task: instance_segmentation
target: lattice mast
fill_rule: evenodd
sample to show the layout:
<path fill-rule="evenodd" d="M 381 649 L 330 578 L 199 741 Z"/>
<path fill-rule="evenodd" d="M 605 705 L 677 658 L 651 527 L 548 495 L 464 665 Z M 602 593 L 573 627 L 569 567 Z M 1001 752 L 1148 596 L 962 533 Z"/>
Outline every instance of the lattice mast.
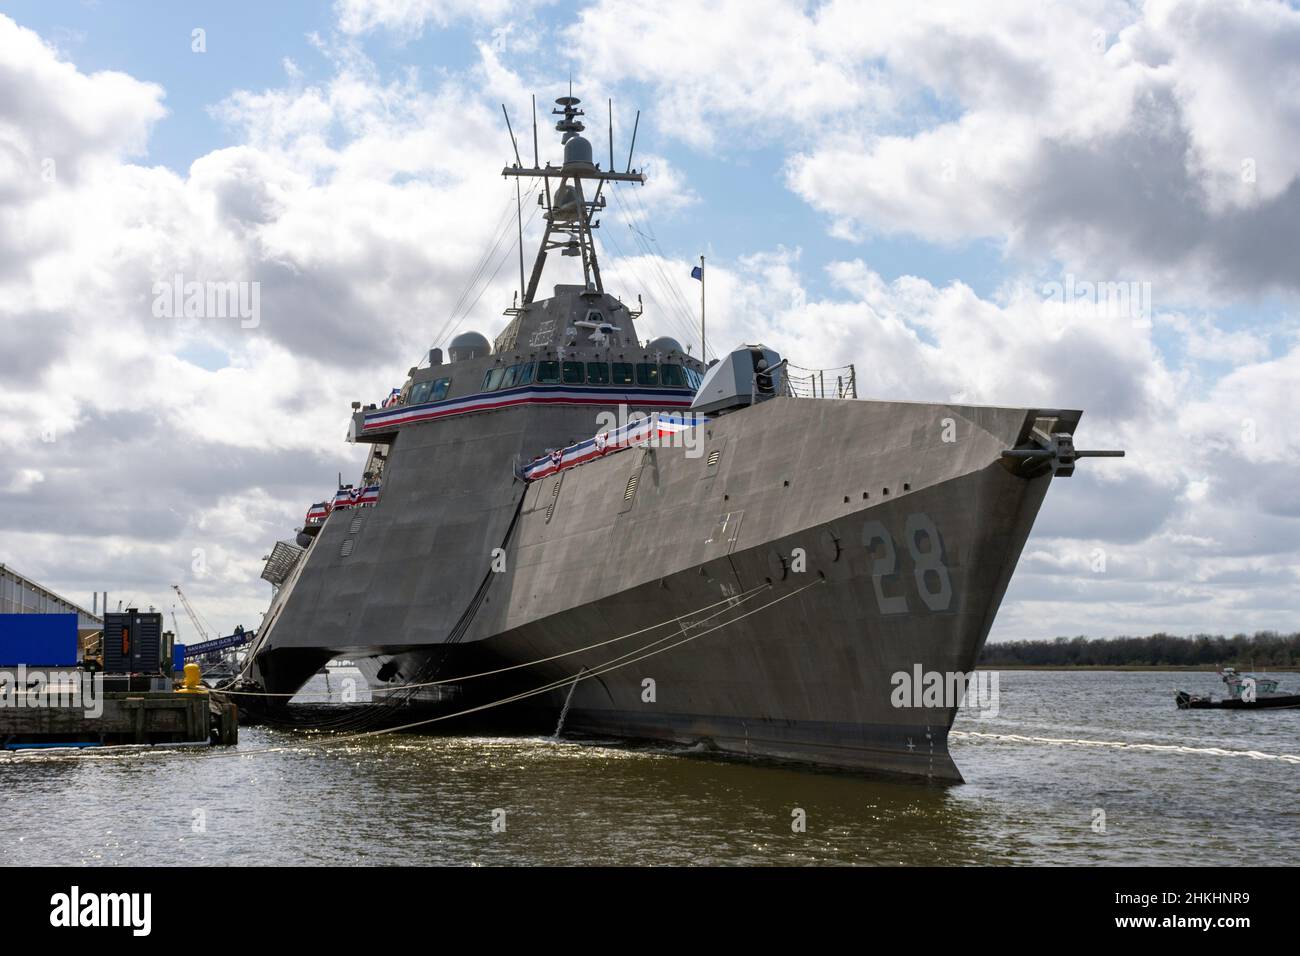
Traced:
<path fill-rule="evenodd" d="M 503 176 L 544 178 L 546 189 L 538 200 L 545 203 L 545 227 L 521 305 L 533 303 L 549 251 L 560 250 L 562 256 L 581 257 L 585 288 L 600 293 L 604 292 L 593 233 L 600 223 L 594 218 L 606 205 L 601 193 L 606 182 L 646 182 L 643 173 L 631 167 L 636 131 L 635 126 L 626 168 L 623 172 L 615 171 L 613 159 L 612 103 L 610 109 L 610 160 L 608 169 L 604 170 L 594 163 L 591 143 L 581 135 L 585 128 L 578 98 L 570 95 L 558 98 L 552 114 L 559 117 L 554 128 L 562 134 L 561 142 L 564 147 L 563 166 L 541 165 L 537 153 L 536 118 L 534 113 L 534 167 L 522 167 L 516 147 L 516 164 L 503 168 Z M 592 197 L 587 199 L 590 182 L 598 183 Z"/>

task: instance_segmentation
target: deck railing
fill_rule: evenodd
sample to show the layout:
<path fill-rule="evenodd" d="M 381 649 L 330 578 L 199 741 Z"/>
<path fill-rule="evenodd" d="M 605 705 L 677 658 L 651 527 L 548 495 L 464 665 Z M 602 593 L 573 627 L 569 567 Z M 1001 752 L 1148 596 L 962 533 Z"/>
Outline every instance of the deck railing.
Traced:
<path fill-rule="evenodd" d="M 808 369 L 795 366 L 786 363 L 781 388 L 783 394 L 789 397 L 810 398 L 834 398 L 838 399 L 857 398 L 855 368 L 853 363 L 843 367 L 828 369 Z"/>

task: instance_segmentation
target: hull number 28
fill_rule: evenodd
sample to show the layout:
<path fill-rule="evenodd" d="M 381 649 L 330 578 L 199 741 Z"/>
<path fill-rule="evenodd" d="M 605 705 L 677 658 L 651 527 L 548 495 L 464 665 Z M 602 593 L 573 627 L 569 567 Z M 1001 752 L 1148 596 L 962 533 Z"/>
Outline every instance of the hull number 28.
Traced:
<path fill-rule="evenodd" d="M 951 605 L 953 592 L 949 571 L 944 562 L 944 549 L 942 539 L 933 521 L 925 513 L 912 513 L 907 516 L 904 529 L 904 540 L 912 561 L 915 589 L 923 604 L 932 612 L 947 611 Z M 892 537 L 880 520 L 870 520 L 863 525 L 862 543 L 872 557 L 871 576 L 880 612 L 886 615 L 907 613 L 910 609 L 905 584 L 900 580 L 898 552 Z"/>

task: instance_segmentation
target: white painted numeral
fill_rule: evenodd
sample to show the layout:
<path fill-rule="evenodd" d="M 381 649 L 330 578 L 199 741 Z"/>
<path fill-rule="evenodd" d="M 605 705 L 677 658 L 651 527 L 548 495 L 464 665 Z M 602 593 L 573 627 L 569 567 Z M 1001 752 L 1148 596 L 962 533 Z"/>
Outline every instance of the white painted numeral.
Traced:
<path fill-rule="evenodd" d="M 913 513 L 906 518 L 905 535 L 909 551 L 914 563 L 914 577 L 918 592 L 929 610 L 937 612 L 947 610 L 951 604 L 952 590 L 949 572 L 943 562 L 943 547 L 940 535 L 932 520 L 925 513 Z M 927 572 L 933 572 L 938 580 L 938 589 L 932 592 L 928 585 Z M 918 538 L 922 535 L 928 539 L 928 551 L 920 550 Z"/>
<path fill-rule="evenodd" d="M 872 581 L 881 614 L 900 614 L 909 611 L 905 595 L 887 597 L 883 592 L 883 579 L 896 577 L 898 560 L 892 537 L 881 522 L 872 520 L 864 524 L 862 536 L 863 544 L 871 554 L 875 554 L 873 543 L 878 540 L 884 543 L 884 555 L 875 559 L 872 568 Z"/>
<path fill-rule="evenodd" d="M 943 540 L 931 518 L 923 513 L 912 513 L 906 518 L 904 535 L 913 564 L 913 573 L 917 591 L 926 607 L 933 612 L 947 611 L 951 605 L 953 593 L 950 574 L 944 562 Z M 906 595 L 886 596 L 884 592 L 884 580 L 898 577 L 898 556 L 892 537 L 881 521 L 873 520 L 863 524 L 862 544 L 873 557 L 871 575 L 880 613 L 886 615 L 906 613 L 909 609 Z M 883 554 L 877 558 L 874 545 L 878 540 L 884 544 Z M 922 538 L 928 543 L 924 551 L 921 546 Z"/>

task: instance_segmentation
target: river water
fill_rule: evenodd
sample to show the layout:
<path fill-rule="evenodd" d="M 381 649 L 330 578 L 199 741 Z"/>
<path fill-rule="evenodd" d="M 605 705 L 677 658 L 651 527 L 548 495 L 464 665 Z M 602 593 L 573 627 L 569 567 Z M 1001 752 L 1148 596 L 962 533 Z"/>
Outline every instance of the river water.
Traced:
<path fill-rule="evenodd" d="M 967 783 L 944 788 L 697 755 L 678 749 L 535 737 L 387 736 L 325 746 L 295 733 L 246 727 L 236 750 L 31 753 L 0 759 L 0 863 L 9 864 L 921 864 L 1300 864 L 1300 711 L 1177 711 L 1172 700 L 1175 686 L 1197 693 L 1222 692 L 1213 673 L 1002 671 L 997 716 L 959 715 L 951 748 Z M 806 832 L 792 829 L 795 811 L 804 811 Z M 1300 682 L 1286 674 L 1283 691 Z"/>

